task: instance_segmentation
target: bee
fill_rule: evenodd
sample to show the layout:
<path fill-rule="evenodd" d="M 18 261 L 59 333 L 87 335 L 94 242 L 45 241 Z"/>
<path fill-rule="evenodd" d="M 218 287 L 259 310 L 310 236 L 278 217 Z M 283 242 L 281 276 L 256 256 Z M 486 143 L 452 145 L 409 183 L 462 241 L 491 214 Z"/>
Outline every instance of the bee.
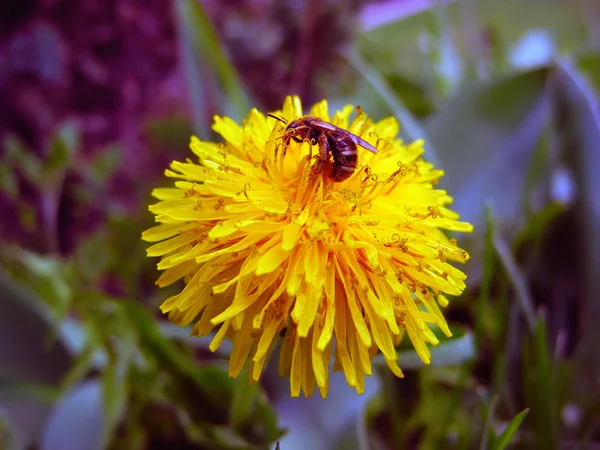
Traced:
<path fill-rule="evenodd" d="M 308 140 L 313 145 L 318 144 L 320 156 L 317 169 L 322 170 L 324 166 L 330 159 L 330 153 L 333 157 L 333 161 L 330 176 L 333 181 L 340 182 L 349 178 L 354 172 L 358 163 L 357 145 L 377 154 L 377 148 L 350 132 L 313 116 L 308 116 L 295 120 L 288 124 L 283 118 L 268 113 L 268 116 L 282 122 L 287 126 L 282 138 L 283 139 L 284 153 L 292 139 L 297 142 Z"/>

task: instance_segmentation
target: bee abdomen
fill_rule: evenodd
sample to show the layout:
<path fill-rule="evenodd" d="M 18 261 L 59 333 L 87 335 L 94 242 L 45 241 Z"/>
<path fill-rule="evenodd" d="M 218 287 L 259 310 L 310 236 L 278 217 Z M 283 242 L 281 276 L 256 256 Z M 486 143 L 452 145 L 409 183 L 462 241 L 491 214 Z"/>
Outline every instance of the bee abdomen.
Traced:
<path fill-rule="evenodd" d="M 336 139 L 332 145 L 331 145 L 334 161 L 340 163 L 344 165 L 349 165 L 353 164 L 356 166 L 358 158 L 358 154 L 356 146 L 351 140 L 345 139 Z"/>
<path fill-rule="evenodd" d="M 358 154 L 356 146 L 353 141 L 349 140 L 345 136 L 337 137 L 338 138 L 332 140 L 331 150 L 333 158 L 333 164 L 331 176 L 332 179 L 337 182 L 343 181 L 350 177 L 354 172 L 358 162 Z"/>
<path fill-rule="evenodd" d="M 352 166 L 344 165 L 339 164 L 334 162 L 331 174 L 331 177 L 334 181 L 339 182 L 343 181 L 349 178 L 354 172 L 356 168 L 356 165 Z"/>

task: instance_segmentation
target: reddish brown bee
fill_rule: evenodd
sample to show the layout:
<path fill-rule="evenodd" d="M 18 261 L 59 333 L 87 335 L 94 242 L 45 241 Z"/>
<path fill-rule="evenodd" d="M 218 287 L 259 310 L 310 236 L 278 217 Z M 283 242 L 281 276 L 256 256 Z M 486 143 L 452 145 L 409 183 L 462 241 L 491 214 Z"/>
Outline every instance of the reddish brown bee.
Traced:
<path fill-rule="evenodd" d="M 314 145 L 318 143 L 320 154 L 320 162 L 317 169 L 322 169 L 323 165 L 329 161 L 330 152 L 334 158 L 330 177 L 337 182 L 343 181 L 350 177 L 357 167 L 358 159 L 357 145 L 377 154 L 378 149 L 352 133 L 313 116 L 308 116 L 295 120 L 288 124 L 286 120 L 268 113 L 268 116 L 280 121 L 287 125 L 286 130 L 283 136 L 284 153 L 292 138 L 299 143 L 308 140 Z"/>

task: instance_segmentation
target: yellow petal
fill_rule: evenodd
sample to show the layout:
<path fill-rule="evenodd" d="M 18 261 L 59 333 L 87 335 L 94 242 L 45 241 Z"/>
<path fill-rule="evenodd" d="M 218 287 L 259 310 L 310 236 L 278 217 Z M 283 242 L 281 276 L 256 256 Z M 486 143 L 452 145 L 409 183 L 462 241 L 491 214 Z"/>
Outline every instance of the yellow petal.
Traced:
<path fill-rule="evenodd" d="M 337 272 L 344 289 L 344 291 L 351 316 L 357 331 L 362 341 L 367 347 L 371 345 L 371 337 L 364 321 L 362 313 L 359 309 L 355 295 L 355 290 L 346 280 L 347 275 L 343 273 L 338 262 L 336 260 L 336 266 Z"/>
<path fill-rule="evenodd" d="M 214 116 L 214 123 L 212 127 L 214 131 L 218 133 L 229 143 L 236 149 L 241 149 L 242 143 L 242 130 L 239 125 L 235 123 L 231 118 L 225 117 Z"/>
<path fill-rule="evenodd" d="M 256 275 L 261 275 L 273 272 L 276 269 L 288 258 L 289 252 L 282 249 L 282 245 L 279 244 L 269 250 L 263 255 L 260 257 L 256 271 Z"/>
<path fill-rule="evenodd" d="M 282 240 L 282 249 L 287 251 L 291 251 L 298 243 L 298 239 L 300 232 L 302 228 L 301 225 L 295 222 L 291 222 L 285 229 L 283 233 Z"/>
<path fill-rule="evenodd" d="M 296 335 L 293 347 L 292 361 L 291 365 L 290 384 L 291 397 L 297 397 L 300 395 L 300 391 L 302 382 L 302 375 L 303 369 L 302 365 L 303 361 L 302 349 L 300 343 L 300 338 Z"/>
<path fill-rule="evenodd" d="M 324 120 L 325 121 L 330 122 L 329 114 L 328 109 L 328 104 L 327 100 L 324 99 L 314 105 L 311 109 L 309 114 L 312 116 L 318 117 Z"/>
<path fill-rule="evenodd" d="M 331 271 L 329 275 L 328 285 L 326 285 L 325 312 L 324 326 L 319 338 L 317 345 L 318 350 L 322 352 L 331 341 L 334 325 L 334 321 L 336 312 L 335 305 L 335 297 L 333 284 L 335 281 L 335 272 Z"/>

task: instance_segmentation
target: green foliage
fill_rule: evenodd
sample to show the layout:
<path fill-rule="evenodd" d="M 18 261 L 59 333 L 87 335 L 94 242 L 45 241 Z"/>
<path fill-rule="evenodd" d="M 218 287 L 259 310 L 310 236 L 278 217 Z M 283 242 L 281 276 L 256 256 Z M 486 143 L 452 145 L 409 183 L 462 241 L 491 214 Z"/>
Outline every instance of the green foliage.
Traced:
<path fill-rule="evenodd" d="M 46 327 L 35 326 L 40 332 L 40 340 L 49 334 L 68 340 L 74 361 L 68 373 L 64 372 L 67 366 L 63 365 L 64 387 L 78 386 L 92 369 L 101 370 L 103 401 L 102 448 L 110 443 L 118 431 L 119 439 L 113 443 L 116 448 L 132 448 L 125 446 L 149 432 L 139 421 L 156 402 L 163 403 L 168 399 L 176 404 L 179 412 L 189 418 L 188 439 L 192 442 L 201 442 L 214 448 L 236 448 L 245 442 L 253 448 L 263 448 L 266 444 L 274 442 L 281 434 L 276 422 L 277 418 L 268 401 L 257 385 L 250 387 L 242 380 L 236 384 L 223 370 L 211 365 L 197 365 L 191 353 L 165 337 L 159 330 L 158 325 L 145 308 L 135 302 L 122 299 L 114 300 L 98 295 L 86 295 L 85 300 L 80 299 L 81 292 L 75 289 L 71 305 L 81 314 L 81 321 L 69 322 L 70 326 L 82 327 L 78 333 L 68 332 L 65 328 L 57 333 L 51 332 L 52 317 L 48 314 Z M 14 383 L 26 377 L 32 376 L 43 367 L 47 358 L 28 351 L 26 366 L 12 380 L 6 379 L 5 384 L 13 396 L 23 392 L 47 401 L 48 387 Z M 52 265 L 35 258 L 24 259 L 31 262 L 28 273 L 37 289 L 47 293 L 47 285 L 44 281 Z M 43 350 L 44 342 L 31 342 L 31 338 L 23 340 Z M 28 294 L 16 301 L 30 303 L 32 294 Z M 20 290 L 8 281 L 2 285 L 9 289 Z M 41 302 L 35 306 L 49 312 Z M 52 279 L 58 280 L 62 277 L 55 272 Z M 183 418 L 174 417 L 170 419 L 176 423 Z M 123 430 L 123 420 L 127 420 L 128 426 Z M 35 317 L 32 311 L 23 317 Z M 79 344 L 73 347 L 75 339 L 81 340 Z M 12 311 L 23 306 L 13 306 Z M 25 319 L 18 319 L 23 326 Z"/>
<path fill-rule="evenodd" d="M 201 137 L 208 138 L 208 132 L 206 128 L 209 122 L 204 111 L 204 97 L 203 90 L 206 86 L 202 87 L 200 83 L 201 72 L 197 69 L 200 62 L 204 70 L 203 75 L 210 80 L 217 79 L 223 94 L 221 98 L 226 99 L 221 104 L 222 115 L 229 115 L 240 119 L 246 115 L 252 106 L 248 99 L 248 95 L 242 86 L 239 77 L 219 40 L 213 27 L 200 4 L 192 0 L 181 0 L 174 3 L 180 31 L 182 38 L 182 50 L 186 72 L 189 92 L 196 122 L 197 131 Z M 211 85 L 209 81 L 206 85 Z"/>
<path fill-rule="evenodd" d="M 500 435 L 493 444 L 491 448 L 493 450 L 502 450 L 507 447 L 513 437 L 519 428 L 521 424 L 529 412 L 529 409 L 525 409 L 514 417 L 510 422 L 506 428 Z"/>
<path fill-rule="evenodd" d="M 330 88 L 347 92 L 374 117 L 397 116 L 405 139 L 426 139 L 426 158 L 445 170 L 442 186 L 456 199 L 454 208 L 477 228 L 469 243 L 468 290 L 445 310 L 454 335 L 450 340 L 434 329 L 441 343 L 432 350 L 432 365 L 424 366 L 409 344 L 399 348 L 399 363 L 406 375 L 401 381 L 392 377 L 379 354 L 374 361 L 376 387 L 370 387 L 360 408 L 354 393 L 313 403 L 292 400 L 296 421 L 286 425 L 291 432 L 304 427 L 316 413 L 335 419 L 355 408 L 335 432 L 323 424 L 315 428 L 322 449 L 422 449 L 589 448 L 596 444 L 600 406 L 597 396 L 598 365 L 600 234 L 599 226 L 600 57 L 585 41 L 599 28 L 589 15 L 586 25 L 569 0 L 450 2 L 387 21 L 386 26 L 363 26 L 352 46 L 342 52 L 354 75 L 350 86 L 337 86 L 337 74 L 331 75 Z M 0 237 L 0 410 L 0 448 L 19 446 L 28 433 L 48 448 L 67 448 L 65 437 L 116 450 L 146 448 L 279 449 L 284 432 L 278 424 L 288 393 L 267 366 L 264 385 L 250 383 L 246 370 L 235 381 L 226 374 L 227 349 L 206 356 L 206 342 L 158 318 L 157 307 L 177 286 L 158 291 L 147 288 L 157 276 L 153 261 L 147 261 L 139 232 L 151 225 L 143 204 L 122 208 L 105 195 L 112 179 L 124 163 L 125 143 L 117 142 L 90 156 L 82 152 L 82 131 L 76 121 L 57 124 L 41 152 L 34 152 L 13 136 L 4 137 L 0 161 L 0 195 L 16 207 L 18 222 L 13 225 L 31 236 L 42 234 L 45 247 L 37 252 Z M 149 118 L 145 132 L 161 149 L 185 147 L 191 131 L 209 139 L 212 109 L 241 120 L 254 105 L 208 16 L 197 0 L 173 1 L 178 46 L 193 117 Z M 86 188 L 76 191 L 77 199 L 98 206 L 104 216 L 100 227 L 85 234 L 67 256 L 58 250 L 59 212 L 68 175 L 80 176 Z M 551 29 L 551 56 L 536 64 L 516 66 L 514 48 L 533 28 Z M 34 426 L 9 420 L 11 403 L 32 405 L 48 421 L 44 432 L 30 432 Z M 135 180 L 144 188 L 161 180 Z M 289 448 L 298 448 L 298 441 L 289 440 Z M 544 52 L 536 47 L 528 57 Z M 568 184 L 558 185 L 565 173 Z M 329 98 L 334 105 L 345 99 Z"/>
<path fill-rule="evenodd" d="M 249 379 L 249 372 L 245 370 L 240 379 L 235 385 L 233 389 L 232 402 L 230 413 L 230 422 L 235 431 L 241 435 L 247 437 L 250 442 L 258 443 L 265 442 L 272 442 L 282 436 L 282 431 L 277 428 L 277 419 L 274 411 L 270 408 L 268 400 L 259 385 L 247 382 Z"/>
<path fill-rule="evenodd" d="M 384 79 L 375 69 L 371 67 L 356 53 L 350 53 L 346 56 L 349 61 L 372 87 L 387 105 L 392 114 L 396 117 L 402 125 L 402 131 L 406 136 L 410 140 L 424 139 L 426 143 L 426 154 L 427 158 L 439 167 L 441 164 L 438 154 L 431 143 L 426 132 L 413 116 L 403 103 L 401 97 L 393 92 Z"/>
<path fill-rule="evenodd" d="M 578 230 L 582 234 L 585 244 L 584 252 L 581 258 L 583 265 L 583 275 L 582 330 L 590 340 L 579 349 L 578 366 L 588 368 L 590 374 L 600 373 L 600 366 L 593 342 L 597 342 L 600 336 L 597 324 L 600 319 L 600 304 L 597 293 L 600 289 L 600 280 L 596 271 L 600 264 L 600 228 L 597 223 L 600 216 L 600 183 L 597 172 L 600 162 L 600 152 L 598 146 L 600 139 L 600 103 L 598 92 L 583 74 L 578 69 L 576 65 L 567 61 L 561 61 L 557 81 L 558 85 L 554 93 L 553 116 L 558 133 L 557 142 L 565 162 L 573 171 L 576 190 L 581 194 L 578 203 L 581 209 L 581 219 L 578 225 Z M 594 382 L 586 375 L 582 381 L 590 387 Z"/>

